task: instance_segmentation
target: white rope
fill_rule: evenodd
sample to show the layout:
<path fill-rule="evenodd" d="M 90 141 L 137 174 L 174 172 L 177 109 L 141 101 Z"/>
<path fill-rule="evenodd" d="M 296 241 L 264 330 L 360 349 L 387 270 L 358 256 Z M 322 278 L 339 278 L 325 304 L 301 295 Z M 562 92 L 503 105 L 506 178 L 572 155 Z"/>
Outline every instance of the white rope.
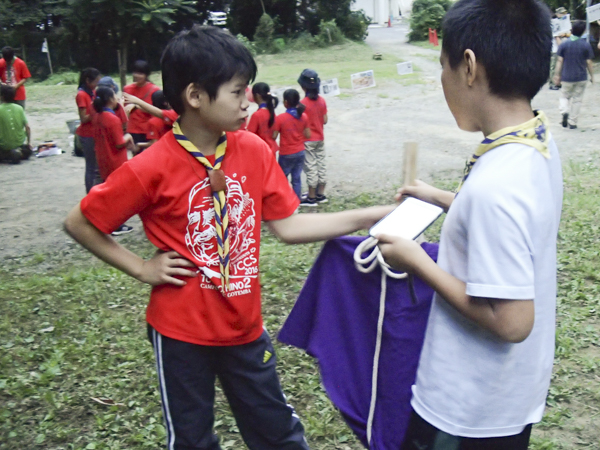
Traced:
<path fill-rule="evenodd" d="M 369 446 L 371 445 L 372 433 L 372 428 L 376 404 L 379 361 L 381 347 L 383 323 L 385 314 L 385 303 L 387 287 L 387 277 L 398 279 L 403 279 L 409 276 L 407 273 L 399 273 L 393 272 L 390 266 L 385 262 L 377 245 L 378 241 L 374 237 L 369 237 L 358 245 L 354 253 L 355 268 L 362 273 L 370 273 L 379 265 L 382 271 L 381 278 L 381 289 L 379 309 L 379 314 L 377 326 L 377 334 L 375 352 L 373 361 L 372 382 L 372 386 L 369 413 L 367 423 L 367 438 Z M 369 255 L 363 258 L 363 254 L 370 251 Z"/>

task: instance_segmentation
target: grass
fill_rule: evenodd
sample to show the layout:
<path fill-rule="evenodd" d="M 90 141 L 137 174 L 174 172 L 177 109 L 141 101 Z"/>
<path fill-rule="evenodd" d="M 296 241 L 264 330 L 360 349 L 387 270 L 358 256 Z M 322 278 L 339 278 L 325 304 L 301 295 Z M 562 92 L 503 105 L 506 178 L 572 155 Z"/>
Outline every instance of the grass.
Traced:
<path fill-rule="evenodd" d="M 0 449 L 140 449 L 161 447 L 165 438 L 151 348 L 145 337 L 144 310 L 150 289 L 78 250 L 65 260 L 52 253 L 37 253 L 29 257 L 10 261 L 0 269 L 0 423 Z M 597 266 L 600 213 L 597 208 L 599 167 L 591 164 L 570 164 L 565 167 L 566 179 L 565 201 L 559 244 L 559 288 L 555 370 L 543 422 L 534 428 L 531 449 L 547 449 L 596 448 L 600 439 L 600 292 Z M 288 399 L 296 408 L 305 425 L 310 448 L 356 450 L 361 448 L 323 392 L 315 363 L 312 359 L 296 349 L 276 344 L 279 361 L 279 371 Z M 261 249 L 261 280 L 263 287 L 263 313 L 267 329 L 274 336 L 289 312 L 316 255 L 321 245 L 284 246 L 265 232 Z M 232 417 L 219 390 L 217 403 L 215 428 L 225 449 L 244 448 Z M 334 201 L 324 209 L 333 211 L 388 201 L 388 193 L 379 193 Z M 125 245 L 146 257 L 153 252 L 149 245 L 132 237 L 124 237 Z M 107 406 L 96 403 L 91 397 L 105 397 L 122 406 Z M 428 238 L 436 241 L 440 227 L 439 222 L 429 233 Z M 447 188 L 454 183 L 442 180 L 439 185 Z"/>
<path fill-rule="evenodd" d="M 421 47 L 422 48 L 434 50 L 441 51 L 442 45 L 442 40 L 440 37 L 438 40 L 439 45 L 435 46 L 428 41 L 427 40 L 419 41 L 410 41 L 409 43 L 415 46 Z"/>
<path fill-rule="evenodd" d="M 282 87 L 287 86 L 297 86 L 297 78 L 304 68 L 311 68 L 317 71 L 322 80 L 333 78 L 337 78 L 341 89 L 351 89 L 350 78 L 351 74 L 374 69 L 376 82 L 399 80 L 396 67 L 397 63 L 403 62 L 403 60 L 392 55 L 383 54 L 382 60 L 373 60 L 373 50 L 364 43 L 348 42 L 342 45 L 306 52 L 292 51 L 274 55 L 262 55 L 257 57 L 258 66 L 259 70 L 257 80 L 266 82 L 272 86 Z"/>

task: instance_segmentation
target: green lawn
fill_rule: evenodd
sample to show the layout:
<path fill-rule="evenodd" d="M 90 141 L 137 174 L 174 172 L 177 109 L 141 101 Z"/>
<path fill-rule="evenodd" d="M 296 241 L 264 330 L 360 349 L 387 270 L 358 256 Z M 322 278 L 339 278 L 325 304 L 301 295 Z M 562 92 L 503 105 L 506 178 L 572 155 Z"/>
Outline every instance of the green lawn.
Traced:
<path fill-rule="evenodd" d="M 0 270 L 0 331 L 2 351 L 0 357 L 0 449 L 140 449 L 161 447 L 165 436 L 157 391 L 151 348 L 145 337 L 144 309 L 148 296 L 148 288 L 78 250 L 65 260 L 50 252 L 14 261 Z M 599 233 L 600 213 L 597 208 L 599 167 L 592 165 L 573 165 L 566 166 L 567 177 L 565 202 L 559 245 L 559 291 L 555 371 L 544 421 L 534 428 L 533 449 L 571 449 L 576 442 L 579 448 L 596 448 L 600 438 L 599 404 L 600 400 L 600 320 L 598 316 L 600 308 L 597 237 Z M 323 393 L 314 361 L 296 349 L 277 345 L 281 378 L 290 402 L 295 406 L 305 425 L 312 449 L 356 449 L 361 448 Z M 265 233 L 261 261 L 265 323 L 272 336 L 276 334 L 290 310 L 320 245 L 284 246 Z M 232 417 L 220 395 L 217 410 L 216 429 L 227 449 L 243 448 Z M 361 196 L 331 203 L 327 211 L 385 202 L 382 194 Z M 125 236 L 124 243 L 135 251 L 148 256 L 153 249 L 146 243 Z M 105 406 L 92 401 L 92 397 L 109 398 L 120 406 Z M 435 241 L 439 226 L 428 237 Z"/>

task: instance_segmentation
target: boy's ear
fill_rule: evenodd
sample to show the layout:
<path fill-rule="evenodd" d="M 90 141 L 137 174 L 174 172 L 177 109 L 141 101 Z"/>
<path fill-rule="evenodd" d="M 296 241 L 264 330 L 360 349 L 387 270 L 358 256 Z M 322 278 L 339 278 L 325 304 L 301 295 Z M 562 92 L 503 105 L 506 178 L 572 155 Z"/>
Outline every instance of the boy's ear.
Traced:
<path fill-rule="evenodd" d="M 200 109 L 206 102 L 210 100 L 208 95 L 206 91 L 202 88 L 196 84 L 190 83 L 184 90 L 182 94 L 184 103 L 189 105 L 192 109 Z"/>
<path fill-rule="evenodd" d="M 464 53 L 463 58 L 465 65 L 467 82 L 469 87 L 472 87 L 475 81 L 477 74 L 478 69 L 476 56 L 472 50 L 466 49 Z"/>

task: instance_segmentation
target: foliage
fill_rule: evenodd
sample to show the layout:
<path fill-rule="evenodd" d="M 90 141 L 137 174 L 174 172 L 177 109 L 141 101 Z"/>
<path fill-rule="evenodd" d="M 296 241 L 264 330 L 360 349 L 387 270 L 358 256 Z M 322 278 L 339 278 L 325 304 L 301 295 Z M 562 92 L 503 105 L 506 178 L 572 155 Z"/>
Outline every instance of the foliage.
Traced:
<path fill-rule="evenodd" d="M 316 37 L 316 44 L 321 47 L 325 47 L 333 45 L 338 45 L 346 41 L 342 32 L 338 27 L 335 20 L 331 20 L 329 21 L 321 21 L 319 28 L 319 33 Z"/>
<path fill-rule="evenodd" d="M 273 19 L 266 13 L 261 16 L 258 26 L 254 35 L 254 44 L 256 48 L 259 53 L 272 53 L 275 49 L 273 41 L 274 28 L 275 28 Z"/>
<path fill-rule="evenodd" d="M 236 37 L 251 53 L 254 57 L 258 53 L 255 44 L 243 35 L 239 33 Z"/>
<path fill-rule="evenodd" d="M 442 21 L 446 12 L 452 4 L 450 0 L 415 0 L 412 7 L 412 11 L 410 19 L 410 24 L 411 30 L 409 34 L 409 41 L 416 41 L 428 39 L 428 33 L 429 29 L 435 29 L 441 36 L 441 29 Z"/>
<path fill-rule="evenodd" d="M 359 11 L 353 11 L 344 18 L 342 19 L 336 20 L 336 22 L 346 37 L 352 40 L 359 41 L 365 40 L 368 34 L 368 26 L 371 20 L 362 9 Z"/>

